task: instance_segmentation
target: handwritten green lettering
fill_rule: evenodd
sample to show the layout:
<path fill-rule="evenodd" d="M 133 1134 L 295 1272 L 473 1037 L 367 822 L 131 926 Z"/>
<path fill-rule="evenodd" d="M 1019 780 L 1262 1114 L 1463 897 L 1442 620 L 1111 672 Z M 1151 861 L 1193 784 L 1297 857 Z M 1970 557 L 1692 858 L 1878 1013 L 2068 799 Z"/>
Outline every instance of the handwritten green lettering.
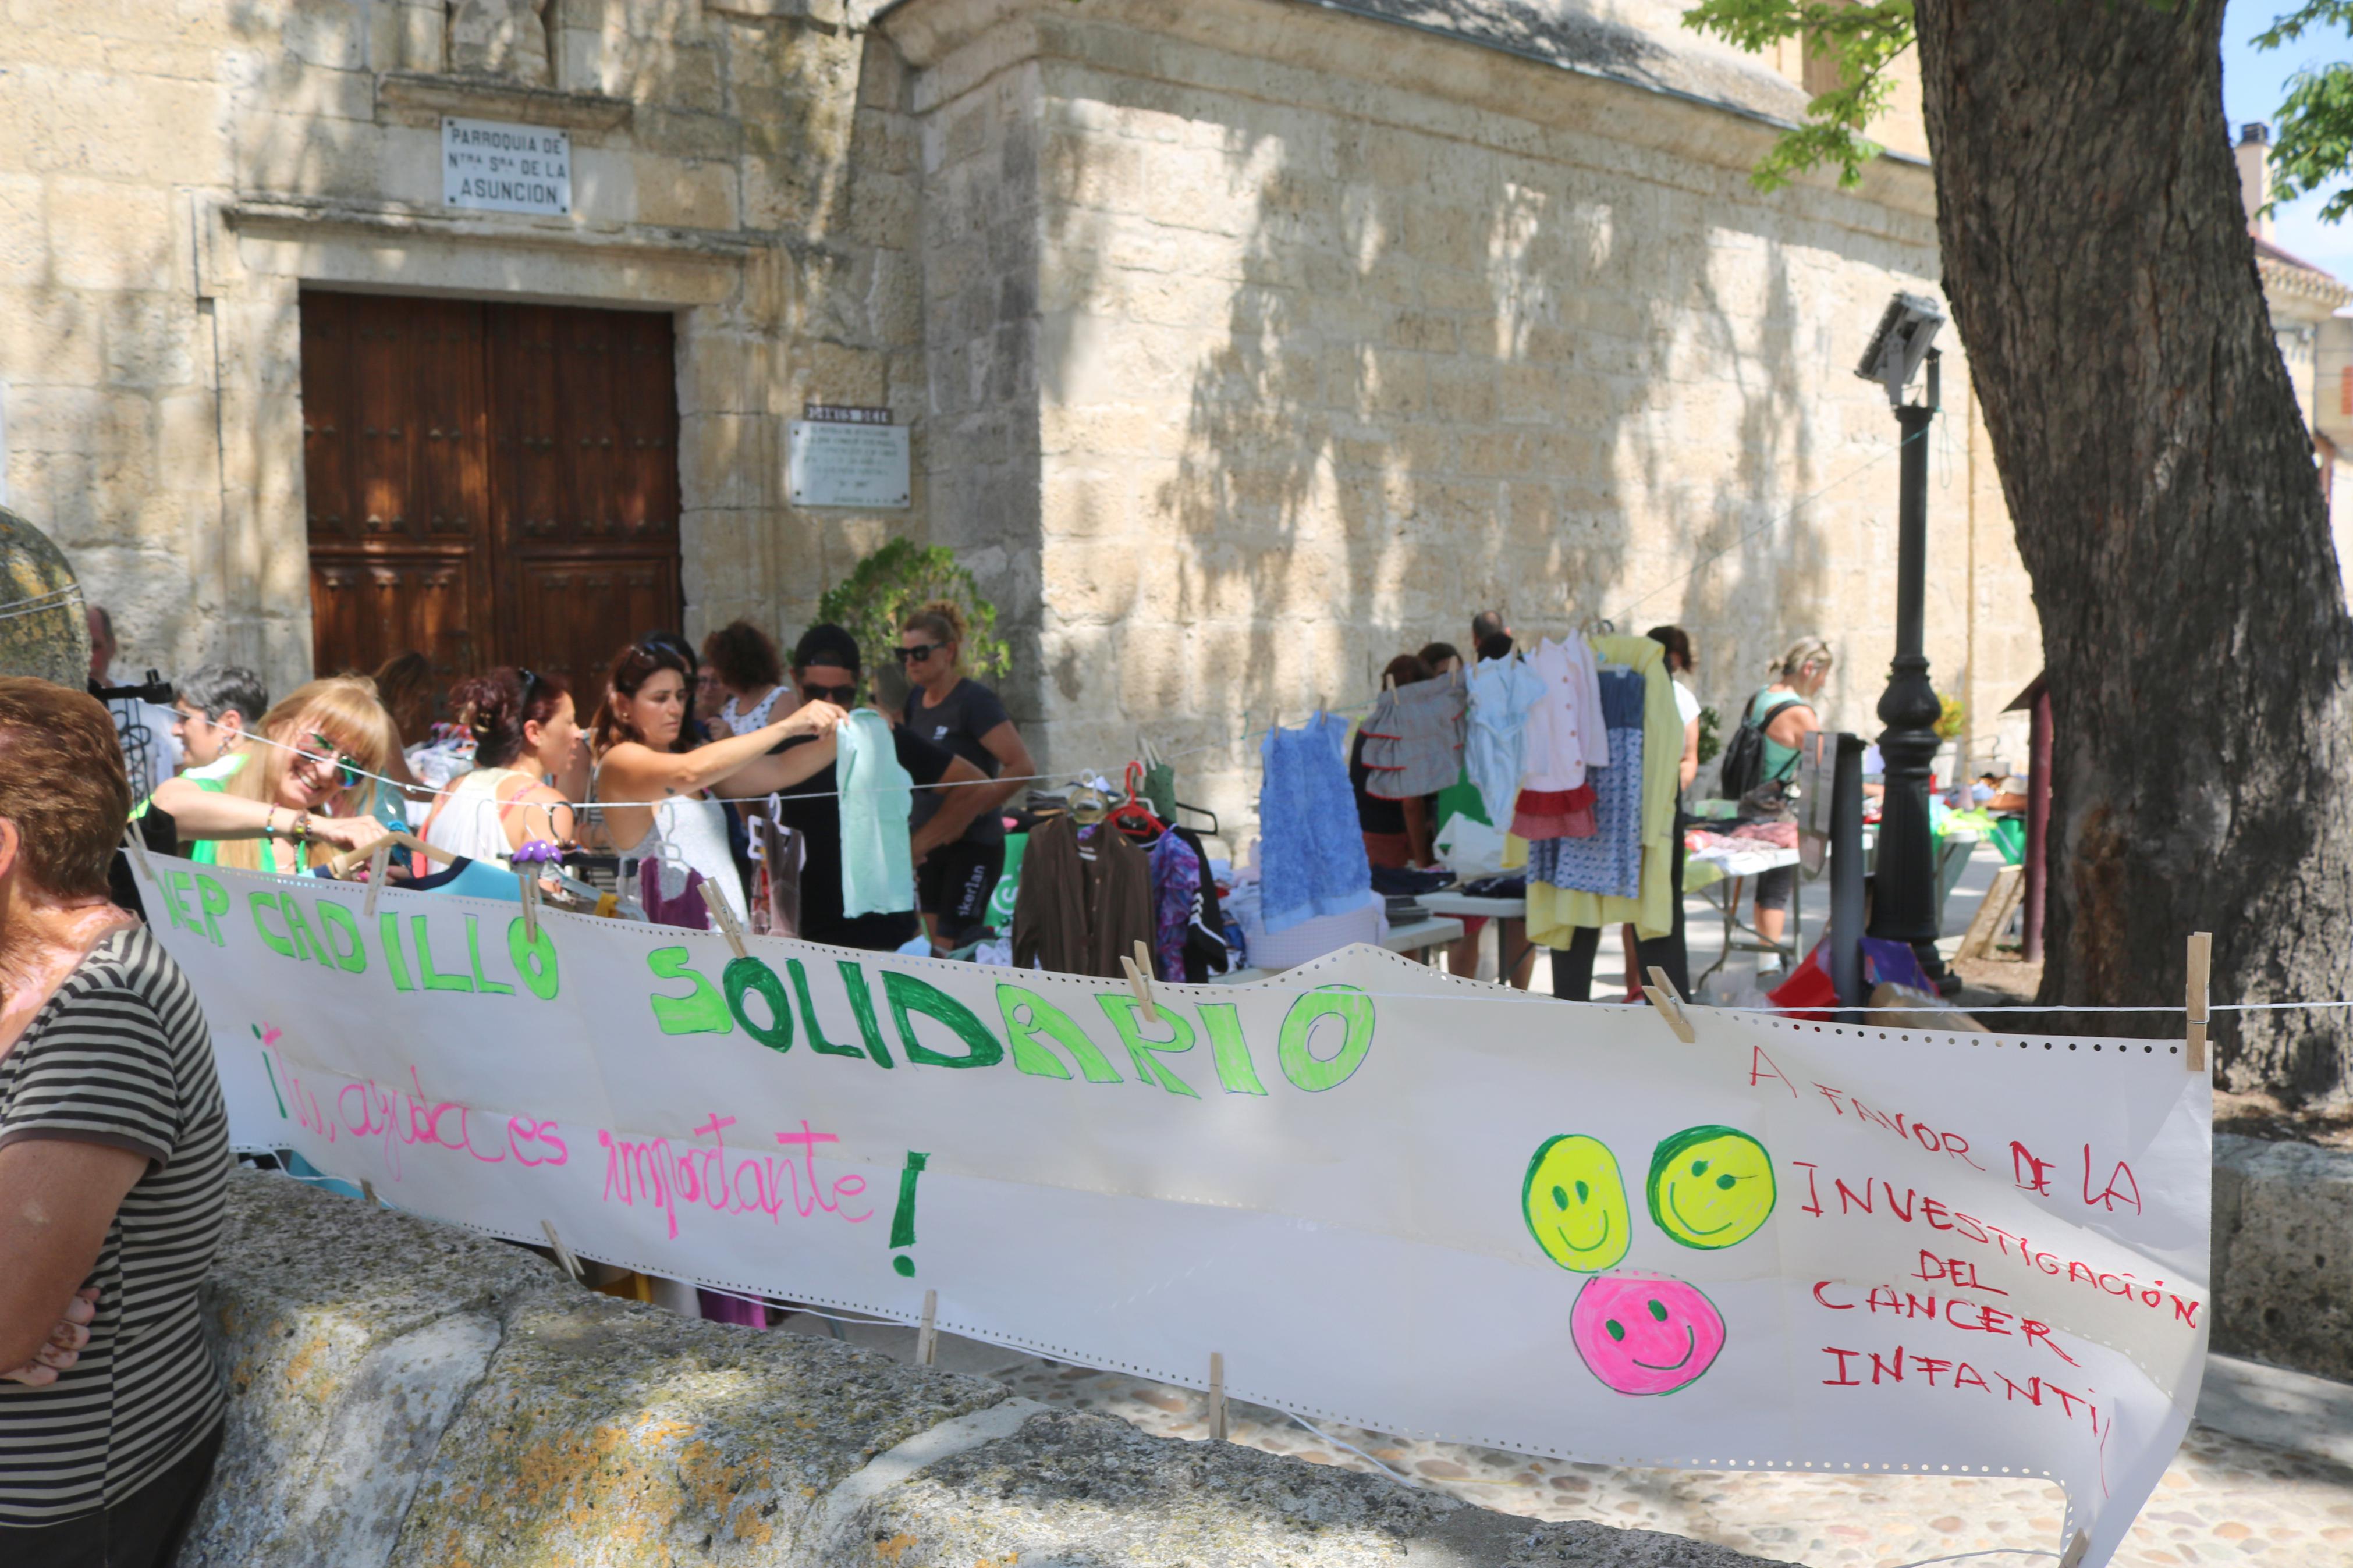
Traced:
<path fill-rule="evenodd" d="M 489 980 L 484 974 L 481 960 L 478 916 L 469 913 L 465 918 L 473 987 L 479 994 L 512 994 L 514 988 L 513 984 Z"/>
<path fill-rule="evenodd" d="M 805 969 L 801 960 L 788 959 L 786 967 L 801 1017 L 807 1022 L 811 1051 L 821 1054 L 862 1058 L 865 1053 L 856 1046 L 832 1041 L 824 1035 L 818 1016 L 814 1006 Z"/>
<path fill-rule="evenodd" d="M 1195 1035 L 1189 1024 L 1165 1005 L 1155 1005 L 1152 1010 L 1157 1023 L 1165 1024 L 1172 1032 L 1169 1039 L 1147 1040 L 1143 1034 L 1144 1005 L 1132 996 L 1114 994 L 1098 994 L 1096 999 L 1129 1051 L 1139 1082 L 1148 1078 L 1171 1093 L 1199 1099 L 1198 1093 L 1157 1060 L 1157 1054 L 1181 1054 L 1193 1048 Z"/>
<path fill-rule="evenodd" d="M 557 954 L 552 931 L 543 925 L 535 944 L 531 941 L 524 919 L 518 915 L 510 921 L 506 936 L 511 963 L 530 992 L 543 1001 L 554 1000 L 559 990 L 559 971 Z"/>
<path fill-rule="evenodd" d="M 417 970 L 424 990 L 471 993 L 474 988 L 471 979 L 462 973 L 442 974 L 438 972 L 429 949 L 429 932 L 427 918 L 421 914 L 411 917 L 412 939 L 416 952 Z"/>
<path fill-rule="evenodd" d="M 722 973 L 728 1009 L 737 1025 L 760 1044 L 779 1053 L 790 1050 L 794 1035 L 793 1017 L 783 983 L 767 964 L 754 956 L 734 957 Z M 756 1023 L 744 1006 L 745 995 L 755 991 L 765 1002 L 770 1022 Z"/>
<path fill-rule="evenodd" d="M 215 946 L 226 946 L 218 923 L 218 917 L 227 913 L 232 905 L 227 889 L 216 879 L 198 873 L 192 875 L 204 916 L 206 933 Z"/>
<path fill-rule="evenodd" d="M 1068 1015 L 1038 994 L 1019 985 L 1001 983 L 995 987 L 1015 1066 L 1020 1073 L 1070 1079 L 1070 1071 L 1040 1038 L 1060 1044 L 1090 1082 L 1114 1083 L 1124 1081 L 1091 1039 Z"/>
<path fill-rule="evenodd" d="M 283 956 L 299 959 L 301 955 L 290 939 L 272 931 L 264 924 L 260 913 L 265 906 L 273 910 L 280 909 L 280 900 L 276 894 L 257 890 L 248 893 L 248 908 L 257 932 L 265 944 Z M 184 920 L 177 923 L 187 924 Z"/>
<path fill-rule="evenodd" d="M 860 965 L 853 961 L 838 961 L 837 965 L 868 1052 L 879 1066 L 889 1069 L 895 1067 L 881 1036 L 877 1014 Z"/>
<path fill-rule="evenodd" d="M 381 945 L 385 955 L 388 973 L 396 990 L 405 993 L 413 992 L 416 988 L 411 979 L 398 930 L 398 916 L 386 910 L 379 916 Z"/>
<path fill-rule="evenodd" d="M 1213 1059 L 1221 1088 L 1229 1094 L 1266 1095 L 1268 1091 L 1259 1079 L 1239 1017 L 1239 1005 L 1227 1003 L 1204 1003 L 1198 1008 L 1213 1049 Z"/>
<path fill-rule="evenodd" d="M 691 967 L 690 951 L 682 946 L 653 950 L 647 954 L 649 970 L 656 978 L 663 980 L 690 980 L 692 989 L 685 997 L 675 997 L 653 994 L 649 998 L 658 1026 L 664 1035 L 727 1034 L 734 1027 L 723 996 L 701 973 Z"/>
<path fill-rule="evenodd" d="M 1285 1076 L 1302 1090 L 1319 1092 L 1343 1084 L 1362 1064 L 1374 1036 L 1375 1014 L 1371 999 L 1351 987 L 1325 986 L 1303 995 L 1292 1005 L 1281 1028 L 1279 1058 Z M 1344 1038 L 1336 1054 L 1328 1060 L 1316 1058 L 1310 1047 L 1315 1026 L 1325 1017 L 1338 1017 L 1345 1025 Z"/>
<path fill-rule="evenodd" d="M 322 900 L 317 906 L 321 925 L 326 935 L 326 944 L 332 953 L 335 963 L 346 973 L 358 973 L 365 972 L 367 960 L 356 919 L 347 908 L 330 900 Z"/>
<path fill-rule="evenodd" d="M 965 1004 L 915 976 L 887 971 L 882 977 L 889 1005 L 907 1058 L 911 1063 L 955 1068 L 980 1068 L 997 1065 L 1004 1058 L 1005 1047 Z M 951 1057 L 933 1050 L 920 1043 L 913 1027 L 912 1014 L 923 1014 L 946 1026 L 967 1047 L 964 1055 Z"/>

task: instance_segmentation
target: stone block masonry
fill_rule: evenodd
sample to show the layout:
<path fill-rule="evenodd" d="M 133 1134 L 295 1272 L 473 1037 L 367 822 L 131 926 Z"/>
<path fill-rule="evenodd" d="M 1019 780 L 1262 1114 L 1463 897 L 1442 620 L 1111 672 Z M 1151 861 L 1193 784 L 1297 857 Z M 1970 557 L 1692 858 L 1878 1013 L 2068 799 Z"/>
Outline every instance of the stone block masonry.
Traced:
<path fill-rule="evenodd" d="M 1672 1536 L 1580 1523 L 1539 1523 L 1386 1481 L 1229 1445 L 1154 1438 L 1116 1419 L 1018 1400 L 999 1383 L 924 1368 L 828 1340 L 711 1324 L 584 1291 L 532 1254 L 468 1231 L 359 1204 L 280 1176 L 243 1173 L 232 1183 L 228 1232 L 206 1306 L 233 1398 L 220 1467 L 182 1564 L 195 1568 L 467 1563 L 480 1568 L 699 1563 L 967 1568 L 976 1563 L 1329 1565 L 1416 1562 L 1461 1568 L 1738 1568 L 1762 1560 Z"/>

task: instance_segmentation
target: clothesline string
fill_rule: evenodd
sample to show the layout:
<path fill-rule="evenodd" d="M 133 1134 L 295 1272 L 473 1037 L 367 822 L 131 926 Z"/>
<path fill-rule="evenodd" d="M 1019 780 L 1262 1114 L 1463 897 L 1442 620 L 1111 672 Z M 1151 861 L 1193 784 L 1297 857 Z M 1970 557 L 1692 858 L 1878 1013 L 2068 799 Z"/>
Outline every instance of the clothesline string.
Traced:
<path fill-rule="evenodd" d="M 783 790 L 740 797 L 678 794 L 657 800 L 638 801 L 596 800 L 562 803 L 575 809 L 658 808 L 668 804 L 701 799 L 722 805 L 763 804 L 775 793 L 790 799 L 839 798 L 841 790 L 812 791 L 788 785 Z M 981 786 L 1011 783 L 1071 783 L 1071 774 L 1065 773 L 992 776 L 975 780 L 944 780 L 934 784 L 915 787 L 937 789 Z M 420 784 L 412 785 L 353 764 L 346 770 L 355 776 L 385 784 L 404 794 L 420 793 L 438 797 L 458 795 L 456 785 L 436 787 Z M 307 748 L 293 745 L 248 730 L 245 739 L 305 756 L 316 755 Z M 1108 775 L 1109 769 L 1080 770 Z"/>

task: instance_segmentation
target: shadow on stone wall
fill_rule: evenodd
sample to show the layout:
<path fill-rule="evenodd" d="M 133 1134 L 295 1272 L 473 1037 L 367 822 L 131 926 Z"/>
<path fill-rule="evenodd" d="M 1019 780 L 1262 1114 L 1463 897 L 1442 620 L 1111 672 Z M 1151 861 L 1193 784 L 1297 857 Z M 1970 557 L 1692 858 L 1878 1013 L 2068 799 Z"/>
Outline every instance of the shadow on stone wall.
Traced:
<path fill-rule="evenodd" d="M 1114 521 L 1057 509 L 1053 465 L 1083 479 L 1101 449 L 1046 450 L 1047 599 L 1064 624 L 1049 644 L 1061 710 L 1098 750 L 1124 720 L 1180 748 L 1208 745 L 1226 753 L 1219 805 L 1248 809 L 1244 728 L 1369 700 L 1388 658 L 1433 638 L 1463 645 L 1475 610 L 1504 606 L 1525 641 L 1609 615 L 1627 632 L 1680 619 L 1724 670 L 1752 668 L 1827 591 L 1825 535 L 1799 499 L 1820 484 L 1822 439 L 1799 358 L 1826 306 L 1792 281 L 1788 212 L 1747 192 L 1740 171 L 1707 167 L 1722 192 L 1704 195 L 1452 142 L 1418 132 L 1187 91 L 1181 112 L 1140 84 L 1098 77 L 1056 111 L 1087 130 L 1049 141 L 1047 307 L 1129 316 L 1134 342 L 1105 343 L 1113 326 L 1049 331 L 1039 375 L 1050 398 L 1084 405 L 1105 377 L 1085 356 L 1112 354 L 1118 385 L 1101 401 L 1149 405 L 1159 377 L 1181 382 L 1182 434 L 1169 456 L 1132 430 L 1124 437 L 1150 473 L 1124 521 L 1133 563 L 1085 547 Z M 1183 156 L 1119 134 L 1127 95 L 1152 107 L 1154 129 L 1228 110 L 1216 149 L 1219 189 L 1198 217 L 1152 188 Z M 1819 221 L 1805 228 L 1811 268 L 1888 265 L 1888 247 L 1824 257 L 1848 232 Z M 1207 298 L 1221 319 L 1181 347 L 1184 310 Z M 1055 583 L 1053 558 L 1077 543 L 1086 568 Z M 1212 209 L 1227 196 L 1245 216 L 1223 232 Z"/>

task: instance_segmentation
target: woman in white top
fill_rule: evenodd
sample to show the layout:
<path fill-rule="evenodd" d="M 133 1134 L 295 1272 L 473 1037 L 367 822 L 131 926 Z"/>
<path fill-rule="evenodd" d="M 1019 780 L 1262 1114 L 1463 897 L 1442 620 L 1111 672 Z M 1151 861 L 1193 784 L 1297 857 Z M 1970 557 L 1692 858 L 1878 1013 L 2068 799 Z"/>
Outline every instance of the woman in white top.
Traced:
<path fill-rule="evenodd" d="M 575 701 L 562 678 L 504 666 L 459 683 L 450 692 L 450 709 L 474 737 L 476 767 L 435 798 L 420 837 L 451 858 L 463 858 L 505 868 L 513 850 L 536 840 L 567 846 L 574 840 L 575 813 L 564 795 L 545 782 L 570 770 L 580 742 Z"/>
<path fill-rule="evenodd" d="M 660 644 L 641 640 L 617 656 L 590 731 L 591 801 L 628 803 L 597 805 L 613 849 L 626 859 L 677 858 L 718 887 L 740 914 L 744 908 L 741 887 L 728 848 L 722 806 L 702 793 L 715 786 L 725 795 L 728 777 L 796 735 L 827 736 L 845 715 L 842 709 L 826 700 L 805 704 L 786 719 L 689 750 L 678 750 L 685 736 L 689 673 L 685 658 Z M 775 777 L 797 784 L 831 761 L 831 747 L 796 747 L 764 773 L 764 789 L 778 788 Z"/>
<path fill-rule="evenodd" d="M 772 639 L 758 627 L 741 618 L 708 635 L 702 645 L 703 676 L 725 700 L 707 726 L 713 738 L 748 734 L 768 724 L 773 717 L 787 716 L 797 705 L 789 687 L 784 683 L 779 652 Z"/>

